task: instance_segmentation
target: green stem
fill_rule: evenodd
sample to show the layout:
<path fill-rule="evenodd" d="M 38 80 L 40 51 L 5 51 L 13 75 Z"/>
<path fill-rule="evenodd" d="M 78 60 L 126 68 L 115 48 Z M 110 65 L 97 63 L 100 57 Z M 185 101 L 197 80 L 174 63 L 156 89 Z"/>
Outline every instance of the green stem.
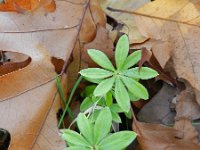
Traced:
<path fill-rule="evenodd" d="M 67 105 L 66 102 L 65 96 L 64 96 L 61 84 L 60 80 L 57 74 L 55 72 L 56 79 L 56 83 L 58 91 L 62 101 L 63 101 L 64 105 L 66 106 Z M 69 115 L 72 120 L 74 119 L 74 116 L 71 110 L 70 111 L 70 107 L 67 111 L 68 111 Z"/>
<path fill-rule="evenodd" d="M 83 77 L 81 75 L 76 82 L 70 94 L 70 96 L 68 100 L 64 111 L 60 119 L 58 125 L 58 127 L 59 129 L 63 121 L 67 111 L 68 111 L 69 108 L 68 108 L 73 96 L 75 92 Z"/>

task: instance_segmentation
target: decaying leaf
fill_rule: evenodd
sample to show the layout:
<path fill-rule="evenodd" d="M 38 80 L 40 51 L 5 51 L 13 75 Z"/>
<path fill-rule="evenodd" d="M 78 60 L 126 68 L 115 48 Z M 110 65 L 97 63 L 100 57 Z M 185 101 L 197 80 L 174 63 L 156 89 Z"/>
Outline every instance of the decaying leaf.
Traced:
<path fill-rule="evenodd" d="M 114 55 L 114 51 L 113 50 L 114 48 L 112 40 L 110 39 L 108 35 L 108 31 L 103 27 L 99 25 L 97 25 L 97 33 L 95 39 L 89 43 L 85 44 L 84 47 L 84 51 L 82 53 L 82 61 L 86 63 L 91 67 L 96 65 L 90 58 L 87 53 L 87 50 L 91 48 L 94 49 L 100 50 L 104 52 L 106 55 L 112 59 Z"/>
<path fill-rule="evenodd" d="M 90 0 L 90 6 L 87 10 L 86 13 L 84 21 L 83 19 L 83 24 L 81 28 L 80 37 L 80 41 L 83 43 L 91 42 L 95 37 L 96 35 L 96 25 L 99 24 L 105 27 L 106 23 L 106 20 L 105 15 L 100 6 L 97 0 Z"/>
<path fill-rule="evenodd" d="M 184 118 L 188 118 L 192 120 L 195 120 L 200 118 L 200 108 L 195 99 L 196 99 L 195 91 L 187 81 L 184 81 L 186 88 L 185 90 L 181 91 L 179 95 L 176 98 L 176 110 L 177 114 L 176 115 L 176 119 Z"/>
<path fill-rule="evenodd" d="M 198 0 L 190 0 L 195 6 L 198 10 L 200 7 L 200 1 Z"/>
<path fill-rule="evenodd" d="M 186 118 L 180 118 L 179 120 L 175 122 L 174 128 L 180 132 L 176 135 L 176 138 L 182 139 L 193 142 L 193 143 L 197 143 L 198 145 L 198 133 L 195 128 L 196 127 L 192 126 L 192 124 L 190 120 Z"/>
<path fill-rule="evenodd" d="M 172 112 L 170 105 L 174 97 L 177 95 L 178 91 L 176 88 L 164 83 L 162 88 L 161 89 L 146 105 L 141 109 L 137 115 L 139 121 L 149 123 L 155 123 L 169 125 L 174 123 L 174 118 L 176 114 L 173 110 Z M 152 115 L 149 115 L 150 114 Z"/>
<path fill-rule="evenodd" d="M 158 125 L 144 124 L 140 123 L 138 129 L 142 133 L 139 137 L 139 142 L 144 150 L 153 149 L 174 149 L 172 150 L 181 149 L 200 149 L 200 146 L 190 141 L 196 141 L 197 135 L 189 120 L 192 119 L 199 119 L 199 110 L 200 100 L 199 96 L 200 86 L 200 65 L 199 61 L 200 51 L 199 53 L 200 46 L 199 41 L 200 29 L 199 31 L 200 23 L 200 12 L 198 6 L 198 2 L 192 3 L 188 0 L 167 0 L 169 1 L 161 0 L 157 0 L 147 4 L 135 11 L 126 8 L 114 8 L 110 9 L 113 13 L 118 12 L 132 14 L 141 34 L 152 39 L 158 40 L 164 43 L 168 42 L 170 46 L 164 47 L 162 43 L 156 44 L 157 48 L 152 48 L 153 53 L 163 68 L 167 67 L 169 72 L 170 70 L 174 77 L 183 79 L 189 83 L 184 82 L 186 86 L 186 90 L 181 92 L 179 96 L 178 95 L 179 102 L 177 102 L 177 118 L 175 128 L 179 130 L 175 130 L 172 128 L 168 128 Z M 191 131 L 191 135 L 187 135 L 185 130 Z M 176 76 L 173 75 L 175 70 Z M 188 118 L 184 120 L 182 117 Z M 187 91 L 189 87 L 191 90 Z"/>
<path fill-rule="evenodd" d="M 11 72 L 25 67 L 31 62 L 31 58 L 28 56 L 24 54 L 14 52 L 0 51 L 1 57 L 2 57 L 0 63 L 0 76 Z"/>
<path fill-rule="evenodd" d="M 174 50 L 173 48 L 171 56 L 174 63 L 174 67 L 179 78 L 182 78 L 188 80 L 194 88 L 198 89 L 200 88 L 199 79 L 199 63 L 198 59 L 199 55 L 198 47 L 200 46 L 198 41 L 199 31 L 198 25 L 199 26 L 199 16 L 198 18 L 200 12 L 196 9 L 194 5 L 187 0 L 179 1 L 174 0 L 166 1 L 160 0 L 156 0 L 156 1 L 148 4 L 141 8 L 136 11 L 137 15 L 135 15 L 135 19 L 137 23 L 139 28 L 143 31 L 144 34 L 150 36 L 151 38 L 158 39 L 165 41 L 170 41 L 174 46 Z M 156 7 L 158 8 L 162 7 L 162 9 L 155 9 Z M 159 52 L 162 53 L 162 51 Z"/>
<path fill-rule="evenodd" d="M 195 150 L 199 150 L 200 148 L 200 146 L 189 139 L 183 139 L 177 138 L 177 135 L 181 133 L 183 133 L 179 131 L 169 127 L 157 124 L 153 124 L 143 123 L 137 122 L 137 126 L 135 126 L 135 121 L 133 124 L 133 130 L 137 132 L 139 134 L 138 136 L 138 140 L 140 144 L 142 150 L 186 150 L 190 149 Z"/>
<path fill-rule="evenodd" d="M 156 70 L 159 74 L 159 75 L 155 78 L 160 79 L 164 81 L 169 84 L 174 85 L 176 85 L 176 82 L 174 78 L 166 71 L 161 67 L 161 65 L 157 59 L 154 54 L 151 50 L 147 50 L 146 48 L 142 47 L 139 48 L 142 50 L 142 55 L 141 59 L 138 64 L 139 68 L 141 68 L 144 63 L 149 67 L 150 67 Z M 164 60 L 165 62 L 165 59 Z"/>
<path fill-rule="evenodd" d="M 82 25 L 89 28 L 92 20 L 85 22 L 84 20 L 89 15 L 91 16 L 92 11 L 88 11 L 90 3 L 87 1 L 77 0 L 76 2 L 70 1 L 58 1 L 55 2 L 57 8 L 55 12 L 47 14 L 45 9 L 39 9 L 33 13 L 21 14 L 14 12 L 0 12 L 0 21 L 2 22 L 0 26 L 0 41 L 1 50 L 9 50 L 9 54 L 15 52 L 29 56 L 31 58 L 31 62 L 26 66 L 21 69 L 17 69 L 0 77 L 0 119 L 0 127 L 8 130 L 11 134 L 11 142 L 10 149 L 13 150 L 42 149 L 54 150 L 59 147 L 63 148 L 65 145 L 59 137 L 56 126 L 57 122 L 56 115 L 58 108 L 61 106 L 55 95 L 57 90 L 54 78 L 55 73 L 54 72 L 55 68 L 51 62 L 51 57 L 53 57 L 64 60 L 64 67 L 61 72 L 63 76 L 66 68 L 67 68 L 69 59 L 73 50 L 75 54 L 76 45 L 79 41 L 91 41 L 96 33 L 96 28 L 92 29 L 93 35 L 84 36 Z M 96 20 L 95 24 L 102 20 L 98 16 L 104 16 L 103 12 L 94 12 L 96 15 Z M 99 7 L 97 2 L 91 0 L 93 7 Z M 75 60 L 73 65 L 78 66 L 80 62 Z M 67 79 L 63 77 L 61 81 L 67 83 Z M 80 47 L 76 48 L 81 51 Z"/>
<path fill-rule="evenodd" d="M 135 0 L 131 1 L 129 0 L 123 1 L 119 0 L 115 1 L 111 0 L 99 0 L 103 9 L 106 13 L 107 14 L 112 17 L 118 21 L 118 26 L 116 26 L 112 32 L 117 32 L 119 35 L 119 32 L 124 33 L 126 33 L 129 37 L 130 44 L 137 43 L 142 43 L 148 39 L 149 38 L 143 35 L 138 31 L 138 27 L 135 25 L 134 18 L 132 15 L 128 14 L 121 13 L 117 12 L 118 13 L 113 13 L 106 8 L 108 7 L 121 8 L 125 8 L 129 10 L 134 10 L 146 2 L 149 2 L 149 0 L 145 0 L 141 2 Z"/>
<path fill-rule="evenodd" d="M 0 6 L 0 11 L 14 11 L 18 12 L 23 13 L 37 9 L 42 6 L 43 7 L 44 7 L 46 11 L 51 12 L 55 11 L 56 7 L 55 0 L 4 0 L 4 3 L 1 3 Z"/>

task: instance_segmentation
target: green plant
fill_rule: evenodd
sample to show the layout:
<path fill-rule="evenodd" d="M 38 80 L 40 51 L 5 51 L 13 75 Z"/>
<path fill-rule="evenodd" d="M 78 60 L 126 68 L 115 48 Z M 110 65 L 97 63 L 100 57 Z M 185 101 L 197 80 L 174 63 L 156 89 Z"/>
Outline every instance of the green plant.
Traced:
<path fill-rule="evenodd" d="M 88 50 L 88 53 L 92 60 L 104 69 L 98 68 L 90 68 L 81 70 L 80 73 L 81 75 L 77 81 L 70 95 L 68 102 L 60 120 L 58 126 L 59 128 L 67 111 L 69 112 L 68 107 L 73 95 L 76 88 L 83 78 L 95 84 L 93 85 L 87 86 L 81 95 L 84 99 L 80 107 L 81 112 L 78 116 L 72 123 L 72 124 L 76 122 L 79 129 L 80 133 L 67 129 L 61 130 L 63 139 L 67 142 L 68 145 L 67 150 L 113 150 L 121 150 L 127 147 L 136 137 L 136 133 L 132 131 L 124 131 L 116 132 L 114 126 L 112 126 L 112 122 L 121 123 L 121 119 L 119 113 L 124 112 L 128 118 L 131 118 L 131 111 L 130 100 L 135 101 L 142 99 L 147 100 L 149 96 L 146 88 L 141 84 L 139 82 L 140 78 L 144 80 L 153 78 L 159 74 L 153 69 L 146 67 L 137 68 L 132 66 L 136 65 L 141 58 L 141 50 L 136 51 L 129 55 L 128 54 L 129 50 L 129 46 L 128 37 L 124 34 L 119 40 L 117 44 L 115 53 L 115 57 L 116 69 L 108 58 L 104 53 L 98 50 L 92 49 Z M 111 125 L 115 133 L 111 134 Z M 58 90 L 61 91 L 61 89 L 58 85 Z"/>
<path fill-rule="evenodd" d="M 96 85 L 90 85 L 89 87 L 88 85 L 82 93 L 82 97 L 85 97 L 82 103 L 81 102 L 80 111 L 83 112 L 91 112 L 89 116 L 89 120 L 92 122 L 94 122 L 97 118 L 99 114 L 101 111 L 101 109 L 107 106 L 110 110 L 112 117 L 112 121 L 117 123 L 121 123 L 121 119 L 118 113 L 122 113 L 123 111 L 119 106 L 118 104 L 114 103 L 113 102 L 113 97 L 111 92 L 109 92 L 103 97 L 95 97 L 93 93 L 96 87 Z"/>
<path fill-rule="evenodd" d="M 148 67 L 144 67 L 138 68 L 139 67 L 132 68 L 141 58 L 141 51 L 139 50 L 133 53 L 128 56 L 129 48 L 129 43 L 127 35 L 123 35 L 119 40 L 117 44 L 115 53 L 115 57 L 116 69 L 113 65 L 107 56 L 102 52 L 98 50 L 92 49 L 88 50 L 88 53 L 91 59 L 104 69 L 98 68 L 90 68 L 81 70 L 80 73 L 85 79 L 91 82 L 98 84 L 94 91 L 94 97 L 101 97 L 105 96 L 109 92 L 111 92 L 115 98 L 118 104 L 124 112 L 128 113 L 130 110 L 130 100 L 137 100 L 142 99 L 147 100 L 149 96 L 147 90 L 143 85 L 138 82 L 142 78 L 144 80 L 154 78 L 159 74 L 154 70 Z"/>
<path fill-rule="evenodd" d="M 99 115 L 94 123 L 91 123 L 86 116 L 82 113 L 79 114 L 77 120 L 77 124 L 80 131 L 80 133 L 67 129 L 61 130 L 62 134 L 62 138 L 66 141 L 69 147 L 66 148 L 66 150 L 122 150 L 122 149 L 127 147 L 136 137 L 137 136 L 135 132 L 131 131 L 122 131 L 115 133 L 110 133 L 112 122 L 112 118 L 110 110 L 107 106 L 101 110 L 101 111 Z"/>

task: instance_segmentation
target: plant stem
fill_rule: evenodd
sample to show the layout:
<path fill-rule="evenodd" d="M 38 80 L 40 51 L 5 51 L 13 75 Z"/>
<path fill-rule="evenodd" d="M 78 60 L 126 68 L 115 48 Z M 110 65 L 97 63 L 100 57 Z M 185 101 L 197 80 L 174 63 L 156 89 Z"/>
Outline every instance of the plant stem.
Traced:
<path fill-rule="evenodd" d="M 66 106 L 67 105 L 66 102 L 65 96 L 64 96 L 61 84 L 60 80 L 57 74 L 55 72 L 56 79 L 56 83 L 58 91 L 62 101 L 63 101 L 64 105 Z M 68 112 L 71 119 L 73 120 L 74 118 L 74 116 L 71 110 L 69 109 L 71 108 L 67 109 Z"/>
<path fill-rule="evenodd" d="M 65 107 L 65 109 L 60 119 L 58 125 L 58 127 L 59 129 L 63 121 L 67 111 L 68 111 L 69 108 L 68 108 L 71 101 L 75 92 L 83 77 L 81 75 L 76 82 L 70 94 L 69 98 Z"/>

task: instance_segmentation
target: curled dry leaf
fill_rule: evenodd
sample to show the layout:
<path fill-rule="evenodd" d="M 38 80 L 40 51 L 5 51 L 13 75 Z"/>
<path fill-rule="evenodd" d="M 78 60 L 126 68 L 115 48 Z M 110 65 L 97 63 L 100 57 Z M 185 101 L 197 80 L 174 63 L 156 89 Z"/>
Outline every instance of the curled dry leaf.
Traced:
<path fill-rule="evenodd" d="M 11 134 L 11 141 L 10 150 L 25 150 L 33 148 L 37 149 L 41 148 L 44 150 L 54 150 L 59 147 L 63 148 L 65 145 L 59 136 L 56 128 L 57 124 L 56 115 L 57 110 L 60 106 L 55 96 L 57 90 L 54 78 L 54 72 L 55 68 L 51 62 L 51 56 L 64 60 L 64 67 L 61 72 L 66 69 L 70 57 L 75 48 L 79 38 L 81 27 L 83 23 L 89 24 L 91 22 L 83 22 L 86 15 L 89 5 L 88 1 L 77 0 L 76 2 L 70 1 L 56 1 L 57 8 L 55 12 L 47 14 L 44 9 L 39 9 L 33 13 L 29 14 L 22 14 L 6 12 L 0 12 L 0 21 L 2 22 L 0 26 L 0 45 L 2 50 L 9 50 L 10 53 L 15 52 L 29 56 L 31 58 L 31 62 L 25 67 L 16 71 L 0 76 L 0 119 L 1 117 L 0 124 L 1 128 L 7 129 Z M 88 35 L 85 41 L 89 41 L 93 38 Z M 61 81 L 67 83 L 67 79 L 63 77 Z M 80 65 L 79 62 L 73 64 L 76 65 Z M 99 16 L 103 16 L 105 14 L 99 14 Z M 97 31 L 95 28 L 93 32 Z"/>
<path fill-rule="evenodd" d="M 162 88 L 161 89 L 146 105 L 141 109 L 137 115 L 139 121 L 149 123 L 157 123 L 162 124 L 169 125 L 174 123 L 174 118 L 176 114 L 174 111 L 171 111 L 170 106 L 171 103 L 174 97 L 177 95 L 178 91 L 176 88 L 164 83 Z M 150 114 L 152 115 L 149 115 Z"/>
<path fill-rule="evenodd" d="M 143 4 L 147 2 L 149 2 L 149 0 L 139 1 L 123 1 L 119 0 L 115 1 L 111 0 L 99 0 L 103 9 L 106 13 L 107 14 L 116 20 L 117 20 L 118 25 L 116 26 L 112 32 L 112 34 L 117 32 L 118 36 L 119 35 L 121 34 L 118 32 L 125 33 L 129 36 L 129 38 L 130 44 L 137 43 L 142 43 L 148 39 L 149 38 L 145 36 L 140 33 L 137 26 L 135 25 L 134 18 L 133 16 L 129 14 L 119 13 L 113 13 L 107 9 L 108 7 L 121 8 L 125 8 L 129 10 L 134 10 Z"/>
<path fill-rule="evenodd" d="M 147 49 L 143 47 L 141 48 L 142 50 L 142 55 L 141 59 L 138 64 L 138 65 L 140 69 L 144 63 L 149 67 L 150 67 L 156 70 L 159 74 L 156 78 L 162 80 L 171 85 L 176 85 L 176 82 L 174 78 L 167 72 L 163 69 L 157 59 L 154 55 L 151 50 L 147 50 Z"/>
<path fill-rule="evenodd" d="M 178 77 L 188 80 L 192 86 L 196 89 L 200 90 L 199 77 L 199 69 L 200 71 L 199 64 L 199 50 L 200 45 L 198 40 L 199 32 L 200 32 L 199 28 L 200 24 L 199 19 L 200 12 L 196 8 L 191 2 L 186 0 L 177 2 L 176 0 L 165 1 L 163 0 L 156 0 L 156 1 L 148 4 L 134 12 L 134 16 L 137 24 L 143 34 L 155 39 L 159 39 L 163 41 L 170 41 L 173 46 L 171 53 L 171 57 L 174 63 L 174 67 Z M 163 51 L 161 50 L 156 53 L 163 53 Z M 168 7 L 161 7 L 166 6 Z M 159 8 L 161 9 L 154 9 Z M 198 103 L 200 104 L 199 100 Z M 165 56 L 168 57 L 170 56 Z"/>
<path fill-rule="evenodd" d="M 193 143 L 197 143 L 198 145 L 198 133 L 194 127 L 189 119 L 185 118 L 180 118 L 179 120 L 175 122 L 174 128 L 179 131 L 181 132 L 177 133 L 176 137 L 180 139 L 182 139 L 193 142 Z"/>
<path fill-rule="evenodd" d="M 176 98 L 176 110 L 177 114 L 176 115 L 176 119 L 184 118 L 188 118 L 192 120 L 195 120 L 200 118 L 200 108 L 195 99 L 196 99 L 195 91 L 193 87 L 186 81 L 184 81 L 184 83 L 186 87 L 186 89 L 180 92 L 180 93 Z"/>
<path fill-rule="evenodd" d="M 86 13 L 85 18 L 83 21 L 83 25 L 81 29 L 80 36 L 80 41 L 83 43 L 91 42 L 95 37 L 96 35 L 96 25 L 99 24 L 100 24 L 100 25 L 105 27 L 106 23 L 106 20 L 105 15 L 100 6 L 98 2 L 98 0 L 90 0 L 90 7 L 87 9 Z"/>
<path fill-rule="evenodd" d="M 55 11 L 56 7 L 56 5 L 55 0 L 5 0 L 5 2 L 1 4 L 0 5 L 0 11 L 14 11 L 18 12 L 23 13 L 30 11 L 33 11 L 39 8 L 40 7 L 44 7 L 46 11 L 51 12 Z"/>
<path fill-rule="evenodd" d="M 195 6 L 197 9 L 200 9 L 200 1 L 198 0 L 190 0 Z"/>
<path fill-rule="evenodd" d="M 82 53 L 82 60 L 84 64 L 84 62 L 86 63 L 90 66 L 88 67 L 93 67 L 97 65 L 90 59 L 90 58 L 87 53 L 87 50 L 91 48 L 94 49 L 100 50 L 104 52 L 108 57 L 112 59 L 114 55 L 114 51 L 113 50 L 114 48 L 112 40 L 110 39 L 108 35 L 108 31 L 103 27 L 99 25 L 97 25 L 97 33 L 95 39 L 91 42 L 84 45 L 84 51 Z"/>
<path fill-rule="evenodd" d="M 200 148 L 200 146 L 197 144 L 187 139 L 180 139 L 176 137 L 179 134 L 183 132 L 172 128 L 165 126 L 157 124 L 152 124 L 137 122 L 137 126 L 136 127 L 135 122 L 133 122 L 133 130 L 137 132 L 138 136 L 138 138 L 137 138 L 142 150 L 186 150 L 190 149 L 195 150 L 199 150 Z"/>

